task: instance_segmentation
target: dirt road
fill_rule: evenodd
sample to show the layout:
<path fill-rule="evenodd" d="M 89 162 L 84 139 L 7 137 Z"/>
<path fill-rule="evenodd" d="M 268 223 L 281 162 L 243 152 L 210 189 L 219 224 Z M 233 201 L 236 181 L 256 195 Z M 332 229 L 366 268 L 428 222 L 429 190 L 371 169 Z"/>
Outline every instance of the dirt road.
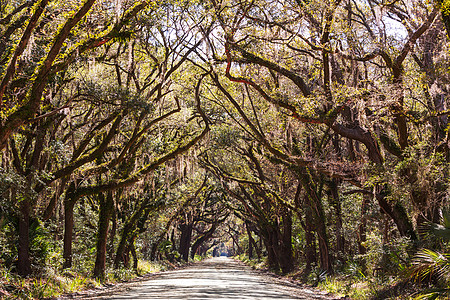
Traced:
<path fill-rule="evenodd" d="M 101 295 L 80 297 L 84 299 L 162 299 L 315 299 L 328 300 L 333 298 L 313 289 L 300 287 L 293 283 L 257 273 L 241 263 L 229 258 L 221 257 L 208 259 L 184 269 L 160 273 L 148 280 L 137 283 L 121 291 Z"/>

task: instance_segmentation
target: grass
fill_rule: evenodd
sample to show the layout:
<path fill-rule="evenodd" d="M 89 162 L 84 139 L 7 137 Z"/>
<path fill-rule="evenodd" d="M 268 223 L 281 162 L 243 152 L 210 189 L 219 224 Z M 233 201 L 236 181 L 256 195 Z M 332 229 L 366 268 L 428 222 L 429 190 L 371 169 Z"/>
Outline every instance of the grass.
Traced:
<path fill-rule="evenodd" d="M 374 276 L 367 277 L 356 267 L 354 268 L 347 268 L 345 272 L 333 275 L 326 275 L 322 276 L 320 269 L 314 269 L 308 277 L 304 278 L 301 271 L 297 270 L 285 276 L 295 280 L 299 280 L 306 285 L 314 286 L 323 291 L 333 294 L 336 298 L 347 297 L 356 300 L 371 300 L 375 299 L 379 300 L 383 299 L 400 300 L 416 299 L 413 297 L 414 291 L 411 287 L 401 288 L 404 292 L 398 292 L 402 296 L 394 297 L 389 297 L 387 291 L 389 291 L 399 284 L 395 277 L 381 278 Z M 267 269 L 266 260 L 250 259 L 244 254 L 233 257 L 240 260 L 255 269 Z"/>
<path fill-rule="evenodd" d="M 339 297 L 348 297 L 352 299 L 358 299 L 365 300 L 372 299 L 377 291 L 370 280 L 362 279 L 355 281 L 340 277 L 331 277 L 319 283 L 317 287 Z"/>
<path fill-rule="evenodd" d="M 103 286 L 101 282 L 92 278 L 90 273 L 74 269 L 66 270 L 62 271 L 51 268 L 49 268 L 38 277 L 28 278 L 22 278 L 5 269 L 0 267 L 0 299 L 41 299 L 57 297 L 63 294 L 70 293 Z M 119 282 L 127 281 L 142 275 L 163 271 L 172 267 L 164 262 L 152 262 L 140 260 L 138 264 L 138 274 L 131 269 L 123 269 L 116 270 L 108 268 L 105 275 L 106 280 L 103 284 L 109 284 Z"/>
<path fill-rule="evenodd" d="M 62 294 L 78 291 L 101 286 L 101 284 L 93 279 L 82 275 L 78 275 L 74 277 L 70 277 L 61 275 L 47 276 L 43 276 L 39 278 L 20 278 L 19 276 L 11 275 L 1 281 L 0 286 L 0 299 L 39 299 L 56 297 Z"/>
<path fill-rule="evenodd" d="M 254 269 L 266 269 L 267 267 L 267 263 L 265 258 L 261 259 L 255 258 L 251 258 L 251 259 L 245 254 L 241 254 L 239 255 L 234 257 L 234 258 L 239 260 L 250 266 Z"/>
<path fill-rule="evenodd" d="M 167 265 L 162 262 L 157 263 L 149 261 L 141 260 L 139 260 L 138 263 L 138 273 L 141 274 L 155 273 L 158 272 L 165 271 L 168 269 Z"/>
<path fill-rule="evenodd" d="M 397 300 L 402 300 L 415 299 L 414 295 L 416 291 L 416 286 L 404 282 L 395 277 L 390 278 L 366 277 L 356 277 L 345 274 L 337 274 L 339 275 L 327 276 L 326 279 L 318 283 L 317 287 L 322 290 L 326 291 L 335 295 L 338 297 L 347 297 L 356 300 L 379 300 L 384 299 Z M 395 297 L 394 294 L 400 295 Z"/>

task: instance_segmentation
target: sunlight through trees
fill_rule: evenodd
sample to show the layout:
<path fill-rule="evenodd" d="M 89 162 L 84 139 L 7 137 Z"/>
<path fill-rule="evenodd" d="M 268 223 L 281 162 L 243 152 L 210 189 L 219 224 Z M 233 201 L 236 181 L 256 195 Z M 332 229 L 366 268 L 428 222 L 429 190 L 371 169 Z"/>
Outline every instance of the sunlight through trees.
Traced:
<path fill-rule="evenodd" d="M 0 2 L 0 274 L 0 295 L 16 295 L 17 289 L 5 289 L 26 280 L 67 276 L 92 276 L 104 282 L 129 270 L 140 273 L 139 262 L 166 261 L 170 266 L 212 255 L 224 247 L 233 255 L 311 284 L 336 280 L 345 282 L 342 293 L 351 294 L 356 281 L 368 285 L 365 296 L 353 292 L 352 297 L 396 297 L 405 292 L 418 297 L 427 285 L 444 298 L 449 289 L 448 266 L 449 144 L 448 100 L 449 84 L 449 11 L 447 1 L 310 0 L 198 1 L 173 1 L 17 0 Z"/>

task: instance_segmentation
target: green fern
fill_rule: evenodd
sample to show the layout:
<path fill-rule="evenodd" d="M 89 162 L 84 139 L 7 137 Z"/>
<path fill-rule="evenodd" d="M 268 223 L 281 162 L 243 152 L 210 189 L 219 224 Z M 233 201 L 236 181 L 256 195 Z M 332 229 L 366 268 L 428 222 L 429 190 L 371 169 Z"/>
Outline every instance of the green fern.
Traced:
<path fill-rule="evenodd" d="M 444 254 L 428 249 L 422 249 L 417 253 L 413 259 L 411 267 L 408 270 L 409 278 L 413 279 L 417 281 L 421 281 L 425 280 L 434 276 L 439 280 L 446 282 L 448 282 L 450 278 L 450 254 Z"/>
<path fill-rule="evenodd" d="M 415 299 L 450 299 L 450 253 L 441 253 L 428 249 L 421 249 L 413 258 L 411 266 L 407 269 L 406 274 L 407 278 L 417 281 L 428 281 L 426 280 L 436 279 L 444 288 L 429 289 L 419 295 Z M 446 240 L 450 240 L 450 209 L 447 208 L 442 211 L 441 224 L 431 223 L 428 224 L 426 230 L 426 234 L 435 238 L 440 238 Z"/>

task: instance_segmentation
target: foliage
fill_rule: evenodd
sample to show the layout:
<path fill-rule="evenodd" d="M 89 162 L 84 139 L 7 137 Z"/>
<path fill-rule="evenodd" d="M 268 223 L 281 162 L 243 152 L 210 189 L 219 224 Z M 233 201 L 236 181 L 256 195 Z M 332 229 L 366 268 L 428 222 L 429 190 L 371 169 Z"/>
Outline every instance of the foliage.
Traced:
<path fill-rule="evenodd" d="M 99 284 L 96 280 L 112 281 L 130 279 L 137 273 L 157 270 L 224 251 L 253 265 L 302 278 L 305 282 L 356 298 L 368 298 L 405 276 L 439 289 L 431 291 L 430 298 L 448 289 L 448 241 L 449 213 L 445 210 L 449 197 L 449 39 L 450 22 L 447 2 L 397 1 L 388 4 L 373 0 L 361 1 L 188 1 L 0 1 L 0 264 L 2 289 L 14 296 L 37 298 Z M 168 260 L 165 266 L 150 261 Z"/>
<path fill-rule="evenodd" d="M 418 251 L 415 255 L 410 266 L 406 271 L 404 276 L 411 280 L 418 282 L 429 282 L 434 283 L 438 287 L 428 289 L 415 298 L 418 299 L 433 299 L 448 298 L 450 291 L 449 287 L 450 285 L 450 254 L 442 253 L 429 249 L 424 248 Z M 450 212 L 447 208 L 442 211 L 441 220 L 443 224 L 432 223 L 428 224 L 427 229 L 428 230 L 427 234 L 448 241 L 450 238 L 449 232 L 450 228 L 449 217 L 450 219 Z"/>
<path fill-rule="evenodd" d="M 89 271 L 83 272 L 80 267 L 69 272 L 65 271 L 61 273 L 59 269 L 54 269 L 50 267 L 45 274 L 35 278 L 20 278 L 13 273 L 5 269 L 1 269 L 0 293 L 2 293 L 2 299 L 39 299 L 57 297 L 63 294 L 74 293 L 82 290 L 102 287 L 101 283 L 91 278 Z M 107 285 L 132 279 L 136 279 L 138 275 L 132 271 L 125 269 L 114 270 L 108 268 L 107 275 L 107 280 L 103 284 Z M 139 261 L 139 276 L 166 270 L 171 266 L 163 262 L 159 262 Z"/>

